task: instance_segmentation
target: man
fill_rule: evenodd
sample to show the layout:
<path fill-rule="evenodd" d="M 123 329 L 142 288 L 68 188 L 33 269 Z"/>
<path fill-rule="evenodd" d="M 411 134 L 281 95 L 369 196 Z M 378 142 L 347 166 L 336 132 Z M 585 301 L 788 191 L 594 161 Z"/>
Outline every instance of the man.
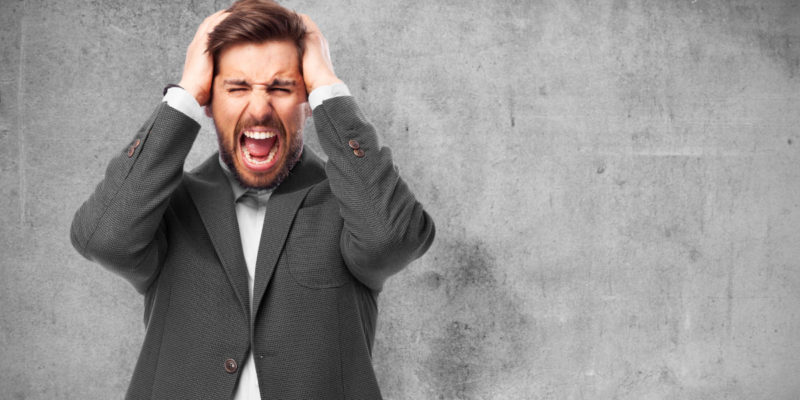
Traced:
<path fill-rule="evenodd" d="M 383 147 L 343 83 L 335 76 L 326 42 L 314 22 L 265 0 L 244 0 L 205 19 L 188 48 L 180 85 L 170 85 L 163 101 L 126 149 L 111 160 L 102 183 L 76 213 L 71 232 L 72 243 L 82 255 L 125 277 L 145 298 L 146 337 L 127 394 L 128 398 L 188 399 L 238 398 L 343 398 L 372 399 L 381 397 L 370 360 L 377 313 L 376 301 L 385 279 L 425 252 L 434 238 L 434 224 L 397 173 L 388 148 Z M 191 173 L 183 173 L 183 163 L 198 132 L 203 105 L 215 122 L 220 151 Z M 321 146 L 329 157 L 326 164 L 302 144 L 303 126 L 312 109 Z"/>

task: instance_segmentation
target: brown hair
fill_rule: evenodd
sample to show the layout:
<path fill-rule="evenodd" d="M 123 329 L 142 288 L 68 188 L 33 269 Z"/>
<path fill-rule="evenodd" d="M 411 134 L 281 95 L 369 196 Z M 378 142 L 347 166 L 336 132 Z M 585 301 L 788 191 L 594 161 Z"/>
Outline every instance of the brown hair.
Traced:
<path fill-rule="evenodd" d="M 272 0 L 237 0 L 227 11 L 231 13 L 216 26 L 209 36 L 207 51 L 211 53 L 214 61 L 214 75 L 216 76 L 219 55 L 223 50 L 232 45 L 242 43 L 261 43 L 266 41 L 283 40 L 296 44 L 299 60 L 301 62 L 304 51 L 305 26 L 298 14 L 281 6 Z"/>

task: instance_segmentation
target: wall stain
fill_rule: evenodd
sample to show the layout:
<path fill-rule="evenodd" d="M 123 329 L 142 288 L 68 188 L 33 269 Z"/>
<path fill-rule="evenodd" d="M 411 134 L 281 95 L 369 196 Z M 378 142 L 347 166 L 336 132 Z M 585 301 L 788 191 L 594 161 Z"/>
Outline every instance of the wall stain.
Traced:
<path fill-rule="evenodd" d="M 771 34 L 766 32 L 758 33 L 758 40 L 759 46 L 763 54 L 779 63 L 786 71 L 790 79 L 797 77 L 800 72 L 800 35 L 784 34 Z"/>
<path fill-rule="evenodd" d="M 522 367 L 529 361 L 525 358 L 527 342 L 537 341 L 537 331 L 530 320 L 521 312 L 522 302 L 514 297 L 513 292 L 495 277 L 503 272 L 485 244 L 478 240 L 468 240 L 461 242 L 440 243 L 440 260 L 453 260 L 438 272 L 428 272 L 420 276 L 420 285 L 436 291 L 442 298 L 443 308 L 436 327 L 437 336 L 432 338 L 429 355 L 424 362 L 425 373 L 431 384 L 428 389 L 430 398 L 447 399 L 483 398 L 488 393 L 482 393 L 481 389 L 492 386 L 486 382 L 495 382 L 509 372 Z"/>
<path fill-rule="evenodd" d="M 514 103 L 515 93 L 514 88 L 510 86 L 509 89 L 508 103 L 509 111 L 510 123 L 511 127 L 515 127 L 515 101 Z"/>
<path fill-rule="evenodd" d="M 689 256 L 692 262 L 695 262 L 702 258 L 702 253 L 698 250 L 696 248 L 692 247 L 690 251 Z"/>
<path fill-rule="evenodd" d="M 424 273 L 422 280 L 423 286 L 429 289 L 434 290 L 438 289 L 441 285 L 443 277 L 438 273 L 431 271 Z"/>
<path fill-rule="evenodd" d="M 539 95 L 543 97 L 549 96 L 548 95 L 549 93 L 547 87 L 543 85 L 544 86 L 539 86 L 538 91 Z"/>
<path fill-rule="evenodd" d="M 597 167 L 596 172 L 598 174 L 603 174 L 605 171 L 605 164 L 601 164 Z"/>

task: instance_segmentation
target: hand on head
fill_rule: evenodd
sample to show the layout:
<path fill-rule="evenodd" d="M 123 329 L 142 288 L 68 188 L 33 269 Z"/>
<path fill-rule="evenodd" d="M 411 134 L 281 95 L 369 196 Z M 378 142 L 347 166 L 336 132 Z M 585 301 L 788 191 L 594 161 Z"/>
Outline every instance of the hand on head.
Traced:
<path fill-rule="evenodd" d="M 187 50 L 186 58 L 182 77 L 179 85 L 192 95 L 202 107 L 209 103 L 214 70 L 212 55 L 206 51 L 209 40 L 209 36 L 216 26 L 227 17 L 228 13 L 226 10 L 220 10 L 205 19 L 201 24 Z"/>
<path fill-rule="evenodd" d="M 183 74 L 179 85 L 192 95 L 202 107 L 210 104 L 214 69 L 213 55 L 206 50 L 209 42 L 209 36 L 216 26 L 230 14 L 227 10 L 221 10 L 206 18 L 201 24 L 187 50 Z M 304 41 L 305 52 L 302 58 L 302 73 L 307 93 L 311 93 L 316 88 L 341 82 L 334 72 L 327 41 L 320 31 L 318 27 L 308 15 L 299 14 L 306 29 L 306 35 Z"/>
<path fill-rule="evenodd" d="M 308 93 L 321 86 L 334 84 L 340 82 L 334 72 L 327 41 L 320 31 L 317 25 L 305 14 L 300 14 L 303 22 L 306 28 L 305 47 L 305 51 L 302 60 L 302 71 L 306 87 Z"/>

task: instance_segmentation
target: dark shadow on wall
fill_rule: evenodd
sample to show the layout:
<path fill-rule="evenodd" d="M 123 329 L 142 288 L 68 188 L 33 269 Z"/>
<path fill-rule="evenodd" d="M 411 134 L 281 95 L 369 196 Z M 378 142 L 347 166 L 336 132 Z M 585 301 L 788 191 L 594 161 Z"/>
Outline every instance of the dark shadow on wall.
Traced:
<path fill-rule="evenodd" d="M 441 272 L 428 271 L 418 278 L 420 286 L 425 286 L 444 298 L 440 300 L 443 307 L 437 319 L 437 324 L 429 329 L 436 331 L 436 336 L 431 338 L 430 353 L 424 363 L 424 368 L 430 374 L 431 398 L 448 399 L 481 397 L 480 389 L 489 386 L 486 382 L 495 382 L 514 370 L 525 368 L 530 361 L 525 359 L 527 347 L 542 343 L 541 332 L 522 310 L 523 304 L 498 278 L 504 275 L 504 267 L 497 264 L 496 259 L 481 241 L 475 238 L 457 242 L 450 241 L 440 243 L 432 264 L 442 266 Z M 524 310 L 529 316 L 531 310 Z"/>

